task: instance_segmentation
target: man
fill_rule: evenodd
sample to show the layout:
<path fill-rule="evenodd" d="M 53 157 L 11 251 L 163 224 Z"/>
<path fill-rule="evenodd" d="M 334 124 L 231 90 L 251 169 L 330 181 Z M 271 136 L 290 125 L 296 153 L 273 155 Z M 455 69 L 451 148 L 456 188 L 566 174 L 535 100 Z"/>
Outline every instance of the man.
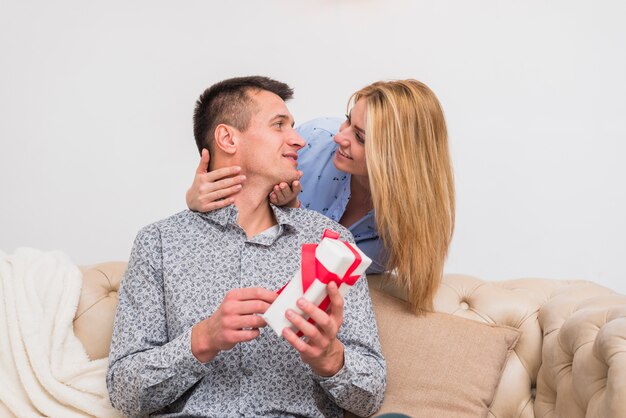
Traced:
<path fill-rule="evenodd" d="M 282 287 L 299 267 L 301 244 L 320 241 L 325 227 L 341 233 L 341 239 L 354 242 L 348 230 L 318 213 L 302 209 L 279 208 L 269 204 L 268 195 L 276 183 L 298 179 L 297 152 L 305 144 L 293 128 L 293 118 L 284 103 L 294 94 L 287 85 L 264 77 L 242 77 L 223 81 L 207 89 L 199 98 L 194 117 L 194 132 L 199 150 L 211 150 L 211 171 L 238 165 L 247 179 L 232 204 L 208 213 L 182 212 L 143 228 L 137 235 L 121 289 L 113 336 L 107 382 L 113 405 L 127 415 L 234 417 L 343 416 L 343 408 L 367 417 L 379 408 L 385 388 L 385 363 L 382 357 L 366 281 L 361 277 L 344 301 L 333 283 L 328 286 L 332 306 L 328 313 L 301 299 L 298 305 L 317 322 L 317 327 L 291 311 L 286 316 L 305 336 L 303 340 L 288 328 L 280 339 L 260 317 L 277 296 L 273 290 Z"/>

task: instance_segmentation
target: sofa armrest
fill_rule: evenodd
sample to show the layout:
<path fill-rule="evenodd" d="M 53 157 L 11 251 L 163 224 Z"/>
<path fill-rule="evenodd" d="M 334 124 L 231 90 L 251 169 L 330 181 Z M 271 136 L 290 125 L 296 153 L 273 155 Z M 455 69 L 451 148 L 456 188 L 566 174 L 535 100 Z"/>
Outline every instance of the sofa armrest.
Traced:
<path fill-rule="evenodd" d="M 581 299 L 579 294 L 585 292 L 584 286 L 578 289 L 572 289 L 567 293 L 552 298 L 539 312 L 539 319 L 544 335 L 542 354 L 542 363 L 538 376 L 535 406 L 535 415 L 541 417 L 602 418 L 626 416 L 626 307 L 626 296 L 613 293 Z"/>
<path fill-rule="evenodd" d="M 83 284 L 80 299 L 74 319 L 74 333 L 83 344 L 88 355 L 91 360 L 108 357 L 112 335 L 113 325 L 117 304 L 119 287 L 127 266 L 127 262 L 108 262 L 80 268 L 83 274 Z"/>

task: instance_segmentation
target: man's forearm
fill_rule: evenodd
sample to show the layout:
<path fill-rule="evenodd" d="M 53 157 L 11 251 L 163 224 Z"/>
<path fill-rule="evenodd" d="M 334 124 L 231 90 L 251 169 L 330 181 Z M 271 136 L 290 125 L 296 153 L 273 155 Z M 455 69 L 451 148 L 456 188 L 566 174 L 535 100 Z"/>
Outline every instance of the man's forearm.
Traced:
<path fill-rule="evenodd" d="M 202 364 L 190 353 L 190 330 L 165 345 L 126 355 L 118 353 L 112 348 L 111 359 L 107 380 L 111 401 L 114 407 L 128 416 L 139 416 L 154 412 L 174 402 L 186 391 L 208 373 L 209 367 Z"/>
<path fill-rule="evenodd" d="M 379 409 L 382 402 L 386 385 L 386 366 L 384 360 L 375 353 L 365 353 L 360 349 L 356 350 L 346 347 L 344 367 L 334 376 L 329 378 L 317 377 L 317 379 L 324 390 L 334 399 L 336 404 L 342 408 L 361 416 L 370 416 Z"/>

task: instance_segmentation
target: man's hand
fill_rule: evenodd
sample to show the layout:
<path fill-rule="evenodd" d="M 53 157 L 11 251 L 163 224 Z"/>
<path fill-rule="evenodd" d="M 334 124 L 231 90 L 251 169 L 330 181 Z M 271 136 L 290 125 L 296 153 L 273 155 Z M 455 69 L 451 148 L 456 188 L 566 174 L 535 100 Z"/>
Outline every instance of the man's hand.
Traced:
<path fill-rule="evenodd" d="M 294 180 L 290 187 L 288 183 L 284 182 L 274 186 L 273 190 L 270 194 L 270 202 L 277 206 L 285 206 L 295 208 L 300 206 L 298 196 L 302 188 L 299 180 L 302 176 L 302 172 L 298 171 L 299 175 L 297 180 Z"/>
<path fill-rule="evenodd" d="M 303 361 L 311 366 L 312 370 L 320 376 L 334 376 L 344 365 L 344 346 L 336 337 L 343 320 L 343 305 L 344 301 L 335 283 L 331 282 L 327 287 L 331 302 L 329 314 L 325 312 L 303 298 L 298 299 L 298 307 L 311 318 L 315 321 L 315 325 L 310 323 L 301 316 L 292 310 L 287 311 L 286 318 L 302 332 L 306 340 L 299 338 L 295 332 L 289 328 L 283 329 L 282 335 L 300 354 Z"/>
<path fill-rule="evenodd" d="M 215 358 L 220 351 L 229 350 L 239 343 L 255 339 L 260 333 L 259 328 L 266 326 L 266 322 L 257 314 L 263 314 L 269 306 L 277 297 L 277 293 L 261 288 L 244 288 L 229 291 L 219 307 L 213 315 L 193 326 L 191 338 L 191 351 L 200 362 L 205 363 Z"/>
<path fill-rule="evenodd" d="M 193 182 L 186 194 L 186 201 L 189 209 L 199 212 L 207 212 L 233 204 L 234 200 L 231 196 L 243 188 L 241 184 L 247 177 L 238 174 L 241 170 L 240 166 L 226 167 L 208 172 L 209 163 L 210 157 L 207 149 L 203 149 L 200 162 L 197 168 Z"/>

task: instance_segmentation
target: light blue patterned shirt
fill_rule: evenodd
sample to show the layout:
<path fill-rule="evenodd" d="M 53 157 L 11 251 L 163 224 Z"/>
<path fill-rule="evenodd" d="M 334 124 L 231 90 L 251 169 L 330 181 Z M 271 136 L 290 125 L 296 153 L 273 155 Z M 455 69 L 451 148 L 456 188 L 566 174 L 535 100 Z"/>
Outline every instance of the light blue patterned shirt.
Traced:
<path fill-rule="evenodd" d="M 228 290 L 245 287 L 262 287 L 275 291 L 283 286 L 300 266 L 300 248 L 303 243 L 319 243 L 325 227 L 339 232 L 344 240 L 354 242 L 348 231 L 328 218 L 309 210 L 271 207 L 279 224 L 276 233 L 263 233 L 249 239 L 237 222 L 238 212 L 234 205 L 207 213 L 182 212 L 143 228 L 137 235 L 126 272 L 121 285 L 109 360 L 107 383 L 112 404 L 128 416 L 205 417 L 343 417 L 343 408 L 363 416 L 371 415 L 380 407 L 386 384 L 386 366 L 382 355 L 374 316 L 365 277 L 360 278 L 345 299 L 344 320 L 337 337 L 345 346 L 344 367 L 334 376 L 325 378 L 315 374 L 291 345 L 268 327 L 261 329 L 260 336 L 249 342 L 237 344 L 232 350 L 220 352 L 210 363 L 202 364 L 191 354 L 191 327 L 216 311 Z"/>
<path fill-rule="evenodd" d="M 333 138 L 343 120 L 338 118 L 318 118 L 300 125 L 296 130 L 308 143 L 299 151 L 298 160 L 298 168 L 304 173 L 301 180 L 302 191 L 299 197 L 303 207 L 322 213 L 336 222 L 340 220 L 345 211 L 348 202 L 350 198 L 350 175 L 337 169 L 332 161 L 338 145 L 334 142 Z M 373 210 L 370 210 L 365 216 L 349 227 L 359 248 L 373 260 L 367 271 L 368 274 L 380 273 L 384 271 L 385 261 L 387 257 L 377 230 Z"/>

